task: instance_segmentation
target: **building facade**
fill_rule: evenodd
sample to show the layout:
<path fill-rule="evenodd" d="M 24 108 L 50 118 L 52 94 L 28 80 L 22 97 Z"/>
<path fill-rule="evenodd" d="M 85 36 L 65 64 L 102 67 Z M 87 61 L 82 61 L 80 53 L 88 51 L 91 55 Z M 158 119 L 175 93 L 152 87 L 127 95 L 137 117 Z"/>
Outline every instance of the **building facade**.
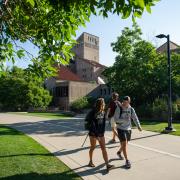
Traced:
<path fill-rule="evenodd" d="M 173 52 L 180 53 L 180 46 L 175 43 L 171 41 L 170 42 L 170 51 Z M 163 44 L 159 47 L 158 47 L 156 51 L 160 53 L 167 53 L 167 42 Z"/>
<path fill-rule="evenodd" d="M 99 62 L 99 37 L 96 36 L 88 33 L 83 32 L 80 36 L 76 41 L 77 41 L 77 44 L 73 47 L 72 51 L 76 54 L 74 55 L 82 59 L 85 59 L 97 62 L 98 64 Z"/>
<path fill-rule="evenodd" d="M 99 37 L 92 35 L 88 33 L 83 33 L 77 40 L 77 44 L 73 47 L 72 51 L 73 51 L 75 55 L 73 60 L 71 60 L 69 66 L 58 66 L 58 72 L 57 76 L 47 79 L 45 83 L 48 90 L 49 89 L 53 97 L 53 105 L 57 106 L 61 109 L 65 110 L 69 110 L 71 103 L 80 98 L 85 96 L 89 96 L 95 98 L 102 97 L 106 98 L 110 98 L 111 94 L 113 90 L 104 83 L 106 82 L 105 78 L 102 74 L 106 67 L 99 63 Z"/>

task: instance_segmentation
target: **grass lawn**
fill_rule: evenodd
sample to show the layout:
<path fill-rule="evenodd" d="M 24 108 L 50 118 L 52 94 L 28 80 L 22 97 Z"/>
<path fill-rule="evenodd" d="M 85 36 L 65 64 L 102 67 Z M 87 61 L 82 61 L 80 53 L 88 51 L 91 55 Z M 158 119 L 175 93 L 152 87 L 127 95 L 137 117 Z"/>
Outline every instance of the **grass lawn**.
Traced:
<path fill-rule="evenodd" d="M 141 124 L 144 130 L 152 131 L 157 132 L 161 132 L 163 131 L 166 126 L 167 128 L 167 122 L 160 122 L 148 120 L 141 120 Z M 176 130 L 176 132 L 168 133 L 170 134 L 180 136 L 180 123 L 173 123 L 173 126 Z"/>
<path fill-rule="evenodd" d="M 56 119 L 62 118 L 60 119 L 72 117 L 72 115 L 70 114 L 56 113 L 49 113 L 43 112 L 45 113 L 41 112 L 43 113 L 35 112 L 30 113 L 32 112 L 29 113 L 23 112 L 11 112 L 11 114 L 25 115 L 30 116 L 44 117 Z"/>
<path fill-rule="evenodd" d="M 81 178 L 77 175 L 47 150 L 31 138 L 13 129 L 4 126 L 0 126 L 0 179 L 3 180 L 58 180 L 56 179 L 63 180 L 80 180 Z"/>

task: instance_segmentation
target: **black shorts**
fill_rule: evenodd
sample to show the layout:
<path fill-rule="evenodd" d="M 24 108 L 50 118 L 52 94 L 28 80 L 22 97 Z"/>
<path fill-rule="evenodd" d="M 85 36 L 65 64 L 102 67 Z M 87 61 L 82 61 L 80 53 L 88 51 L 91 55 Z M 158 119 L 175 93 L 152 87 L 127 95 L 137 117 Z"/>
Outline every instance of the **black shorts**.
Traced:
<path fill-rule="evenodd" d="M 104 132 L 97 132 L 89 131 L 89 136 L 96 137 L 96 138 L 99 137 L 104 137 Z"/>
<path fill-rule="evenodd" d="M 131 135 L 132 131 L 131 130 L 127 130 L 117 129 L 118 135 L 120 142 L 126 141 L 130 141 L 131 139 Z"/>

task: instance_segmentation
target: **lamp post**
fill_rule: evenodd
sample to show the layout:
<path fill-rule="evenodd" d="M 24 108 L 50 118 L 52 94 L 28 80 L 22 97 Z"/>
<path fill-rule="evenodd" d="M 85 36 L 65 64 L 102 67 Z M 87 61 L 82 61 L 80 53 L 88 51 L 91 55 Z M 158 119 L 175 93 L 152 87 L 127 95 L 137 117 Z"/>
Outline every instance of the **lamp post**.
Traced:
<path fill-rule="evenodd" d="M 160 34 L 156 36 L 158 38 L 163 39 L 161 38 L 166 38 L 167 40 L 167 55 L 168 71 L 168 127 L 167 127 L 163 130 L 166 132 L 170 132 L 175 131 L 175 130 L 172 125 L 172 90 L 171 75 L 171 64 L 170 49 L 170 36 L 168 35 Z"/>

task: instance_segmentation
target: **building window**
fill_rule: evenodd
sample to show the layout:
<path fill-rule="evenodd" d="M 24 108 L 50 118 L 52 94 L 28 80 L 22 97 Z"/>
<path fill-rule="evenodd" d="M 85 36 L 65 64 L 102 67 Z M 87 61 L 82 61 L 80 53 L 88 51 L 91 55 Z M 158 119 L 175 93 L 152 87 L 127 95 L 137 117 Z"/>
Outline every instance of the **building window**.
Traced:
<path fill-rule="evenodd" d="M 56 97 L 68 97 L 68 87 L 66 86 L 58 86 L 60 87 L 56 87 L 55 91 Z"/>
<path fill-rule="evenodd" d="M 106 95 L 106 89 L 104 89 L 104 95 Z"/>
<path fill-rule="evenodd" d="M 95 45 L 97 45 L 97 40 L 95 38 Z"/>
<path fill-rule="evenodd" d="M 84 78 L 88 77 L 84 74 L 83 77 Z"/>

